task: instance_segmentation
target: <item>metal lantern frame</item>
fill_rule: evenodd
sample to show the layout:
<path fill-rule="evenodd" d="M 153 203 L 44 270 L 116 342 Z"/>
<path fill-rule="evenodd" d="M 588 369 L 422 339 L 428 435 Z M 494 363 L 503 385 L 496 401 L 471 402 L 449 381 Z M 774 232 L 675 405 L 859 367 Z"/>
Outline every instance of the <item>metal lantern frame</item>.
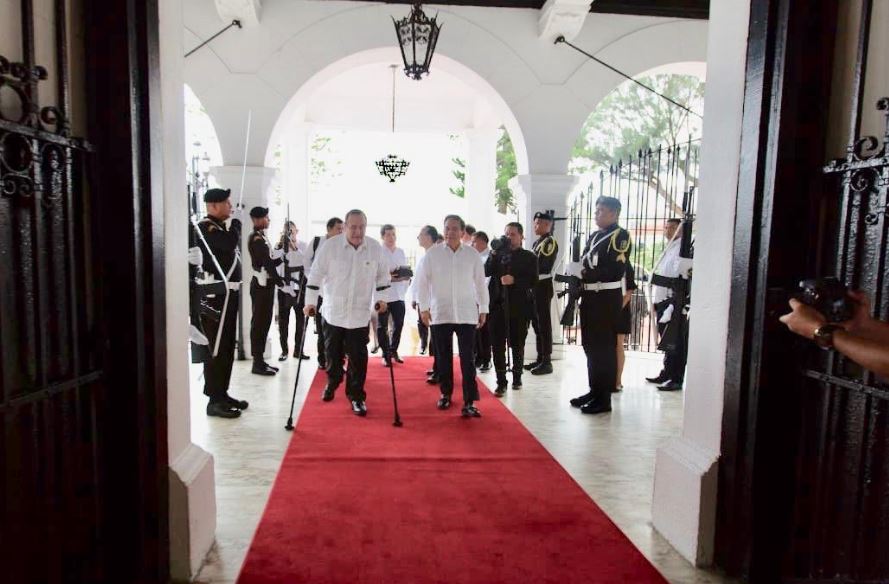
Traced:
<path fill-rule="evenodd" d="M 404 64 L 404 72 L 407 77 L 420 81 L 423 75 L 428 75 L 441 29 L 441 25 L 437 23 L 437 15 L 431 19 L 423 12 L 421 3 L 415 3 L 409 16 L 400 20 L 393 20 Z"/>
<path fill-rule="evenodd" d="M 375 162 L 380 174 L 388 178 L 390 183 L 394 183 L 397 178 L 405 175 L 410 164 L 411 163 L 393 154 L 387 156 Z M 390 65 L 392 72 L 392 112 L 391 121 L 392 133 L 395 133 L 396 90 L 396 70 L 399 65 Z"/>

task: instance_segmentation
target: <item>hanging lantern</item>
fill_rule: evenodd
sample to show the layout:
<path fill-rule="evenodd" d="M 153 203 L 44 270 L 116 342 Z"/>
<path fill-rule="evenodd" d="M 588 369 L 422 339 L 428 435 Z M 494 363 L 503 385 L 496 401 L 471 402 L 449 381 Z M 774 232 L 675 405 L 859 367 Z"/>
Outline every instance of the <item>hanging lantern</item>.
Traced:
<path fill-rule="evenodd" d="M 434 53 L 441 27 L 436 21 L 437 17 L 430 19 L 424 14 L 421 3 L 416 3 L 413 7 L 409 16 L 399 21 L 393 19 L 404 63 L 404 71 L 407 76 L 416 80 L 420 80 L 424 74 L 428 75 L 431 62 Z"/>
<path fill-rule="evenodd" d="M 390 183 L 394 183 L 397 178 L 405 175 L 410 164 L 411 163 L 393 154 L 391 154 L 375 162 L 380 174 L 388 178 Z M 395 99 L 396 79 L 396 73 L 397 65 L 390 65 L 392 72 L 392 115 L 391 119 L 393 136 L 395 133 L 395 111 L 396 103 Z"/>

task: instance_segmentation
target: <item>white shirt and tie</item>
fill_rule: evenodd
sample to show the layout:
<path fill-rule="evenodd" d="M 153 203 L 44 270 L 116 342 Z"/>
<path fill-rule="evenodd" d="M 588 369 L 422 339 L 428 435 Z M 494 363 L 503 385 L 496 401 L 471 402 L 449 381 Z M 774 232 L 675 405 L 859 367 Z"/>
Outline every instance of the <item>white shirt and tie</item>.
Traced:
<path fill-rule="evenodd" d="M 361 244 L 355 249 L 343 233 L 327 240 L 316 252 L 312 262 L 307 285 L 306 305 L 317 306 L 319 294 L 324 300 L 321 310 L 322 317 L 331 325 L 347 329 L 357 329 L 368 326 L 371 317 L 373 304 L 378 301 L 391 302 L 389 263 L 383 252 L 382 244 L 366 236 Z"/>
<path fill-rule="evenodd" d="M 418 266 L 414 284 L 414 293 L 421 312 L 430 311 L 432 324 L 468 324 L 477 325 L 480 313 L 487 314 L 489 309 L 489 296 L 486 284 L 483 265 L 477 251 L 471 247 L 461 243 L 460 247 L 455 251 L 446 244 L 430 248 Z"/>

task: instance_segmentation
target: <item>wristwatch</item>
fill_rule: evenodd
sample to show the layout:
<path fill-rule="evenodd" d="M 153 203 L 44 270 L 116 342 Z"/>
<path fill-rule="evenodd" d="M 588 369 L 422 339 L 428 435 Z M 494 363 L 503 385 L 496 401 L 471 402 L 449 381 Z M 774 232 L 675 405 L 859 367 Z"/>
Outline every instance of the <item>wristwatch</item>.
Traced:
<path fill-rule="evenodd" d="M 813 337 L 816 344 L 823 349 L 832 349 L 834 346 L 834 332 L 843 328 L 841 326 L 834 324 L 825 324 L 818 327 L 815 331 Z"/>

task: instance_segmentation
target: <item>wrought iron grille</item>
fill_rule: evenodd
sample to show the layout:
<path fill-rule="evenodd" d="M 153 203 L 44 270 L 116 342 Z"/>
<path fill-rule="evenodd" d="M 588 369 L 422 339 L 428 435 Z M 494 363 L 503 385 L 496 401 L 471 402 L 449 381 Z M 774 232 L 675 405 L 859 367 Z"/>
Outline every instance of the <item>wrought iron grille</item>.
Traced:
<path fill-rule="evenodd" d="M 87 141 L 71 136 L 66 0 L 54 1 L 55 87 L 47 83 L 51 72 L 35 63 L 34 3 L 21 1 L 22 62 L 14 62 L 0 55 L 0 298 L 0 468 L 5 469 L 0 485 L 0 540 L 4 541 L 4 579 L 11 581 L 99 581 L 98 543 L 100 528 L 99 480 L 100 418 L 97 402 L 103 381 L 94 333 L 96 318 L 91 274 L 89 208 L 84 172 L 91 149 Z M 41 106 L 40 90 L 54 92 L 56 105 Z"/>
<path fill-rule="evenodd" d="M 632 319 L 631 333 L 625 337 L 625 345 L 630 351 L 657 352 L 657 324 L 651 309 L 649 284 L 652 272 L 666 244 L 663 234 L 663 226 L 666 219 L 683 217 L 682 199 L 688 192 L 692 212 L 696 204 L 695 193 L 699 172 L 700 144 L 698 140 L 690 140 L 685 142 L 640 152 L 632 158 L 617 161 L 607 170 L 602 170 L 594 181 L 576 195 L 570 209 L 568 223 L 569 241 L 579 240 L 581 248 L 591 233 L 597 230 L 594 219 L 595 201 L 600 196 L 618 197 L 622 205 L 620 224 L 631 232 L 633 244 L 631 259 L 638 288 L 633 294 L 630 304 Z M 578 343 L 579 315 L 575 315 L 574 326 L 564 327 L 564 336 L 568 343 Z"/>

